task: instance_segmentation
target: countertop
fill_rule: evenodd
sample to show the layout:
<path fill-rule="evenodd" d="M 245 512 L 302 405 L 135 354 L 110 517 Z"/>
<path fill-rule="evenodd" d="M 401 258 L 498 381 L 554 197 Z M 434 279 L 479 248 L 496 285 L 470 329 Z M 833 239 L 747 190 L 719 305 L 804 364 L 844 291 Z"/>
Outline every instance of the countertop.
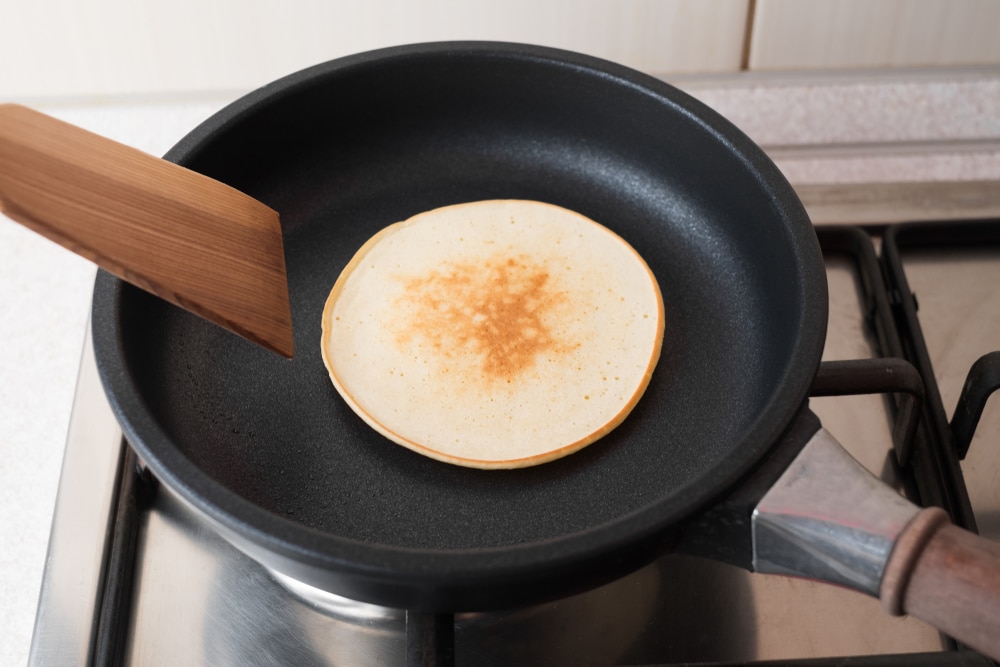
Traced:
<path fill-rule="evenodd" d="M 971 68 L 955 70 L 677 77 L 668 79 L 719 111 L 763 146 L 802 194 L 817 223 L 836 221 L 838 208 L 820 208 L 817 203 L 851 185 L 875 182 L 893 184 L 1000 181 L 1000 68 Z M 15 665 L 26 663 L 83 341 L 95 269 L 90 263 L 0 216 L 0 302 L 5 312 L 0 324 L 0 505 L 0 665 Z M 163 99 L 64 100 L 24 100 L 37 109 L 159 156 L 199 122 L 238 96 L 236 92 Z"/>

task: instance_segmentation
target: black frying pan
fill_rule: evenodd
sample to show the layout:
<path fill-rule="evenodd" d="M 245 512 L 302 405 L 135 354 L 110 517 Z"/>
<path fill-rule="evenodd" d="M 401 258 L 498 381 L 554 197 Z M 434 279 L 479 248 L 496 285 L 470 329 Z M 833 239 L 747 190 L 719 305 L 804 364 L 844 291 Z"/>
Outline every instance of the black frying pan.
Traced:
<path fill-rule="evenodd" d="M 647 562 L 694 530 L 711 542 L 704 512 L 760 466 L 792 430 L 815 431 L 804 403 L 822 351 L 826 324 L 826 283 L 820 251 L 804 209 L 779 171 L 749 139 L 708 108 L 654 78 L 593 58 L 535 47 L 461 43 L 394 48 L 341 59 L 286 77 L 226 107 L 183 139 L 166 157 L 249 193 L 281 212 L 298 356 L 289 362 L 108 275 L 97 276 L 93 321 L 97 360 L 108 395 L 128 438 L 155 474 L 248 554 L 280 572 L 343 595 L 388 606 L 457 611 L 524 605 L 598 584 Z M 638 249 L 659 279 L 665 305 L 664 351 L 647 392 L 629 418 L 606 438 L 565 459 L 522 471 L 477 471 L 436 462 L 391 443 L 366 426 L 336 394 L 319 355 L 320 317 L 325 298 L 341 270 L 363 242 L 384 226 L 440 205 L 494 198 L 537 199 L 570 208 L 607 225 Z"/>

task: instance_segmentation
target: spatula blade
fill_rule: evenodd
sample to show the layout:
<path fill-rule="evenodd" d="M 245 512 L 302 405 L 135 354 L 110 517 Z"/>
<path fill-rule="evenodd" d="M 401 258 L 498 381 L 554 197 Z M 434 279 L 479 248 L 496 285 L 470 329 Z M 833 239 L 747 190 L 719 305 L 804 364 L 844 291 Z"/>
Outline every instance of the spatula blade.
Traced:
<path fill-rule="evenodd" d="M 113 274 L 248 339 L 289 358 L 294 354 L 291 315 L 279 214 L 253 198 L 221 182 L 19 105 L 0 105 L 0 212 L 88 259 Z"/>

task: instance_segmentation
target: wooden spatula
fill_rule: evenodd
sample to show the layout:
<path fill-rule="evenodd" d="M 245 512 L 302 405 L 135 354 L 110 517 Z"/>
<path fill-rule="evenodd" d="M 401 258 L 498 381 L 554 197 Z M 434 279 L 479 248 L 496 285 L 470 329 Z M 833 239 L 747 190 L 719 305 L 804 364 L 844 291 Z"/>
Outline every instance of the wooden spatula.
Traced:
<path fill-rule="evenodd" d="M 117 276 L 289 358 L 294 352 L 288 289 L 278 214 L 266 205 L 220 182 L 22 106 L 0 104 L 0 211 L 33 230 L 92 261 Z"/>

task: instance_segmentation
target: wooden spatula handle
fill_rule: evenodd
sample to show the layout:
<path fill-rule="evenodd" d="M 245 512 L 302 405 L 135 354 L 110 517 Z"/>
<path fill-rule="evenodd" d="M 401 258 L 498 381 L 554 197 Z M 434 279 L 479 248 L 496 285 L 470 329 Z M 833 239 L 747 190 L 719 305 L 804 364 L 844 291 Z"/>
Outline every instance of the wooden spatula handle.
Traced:
<path fill-rule="evenodd" d="M 959 641 L 995 659 L 1000 659 L 1000 545 L 951 524 L 944 510 L 932 508 L 919 512 L 903 531 L 890 556 L 881 585 L 880 598 L 887 611 L 897 615 L 908 614 L 927 622 Z"/>

